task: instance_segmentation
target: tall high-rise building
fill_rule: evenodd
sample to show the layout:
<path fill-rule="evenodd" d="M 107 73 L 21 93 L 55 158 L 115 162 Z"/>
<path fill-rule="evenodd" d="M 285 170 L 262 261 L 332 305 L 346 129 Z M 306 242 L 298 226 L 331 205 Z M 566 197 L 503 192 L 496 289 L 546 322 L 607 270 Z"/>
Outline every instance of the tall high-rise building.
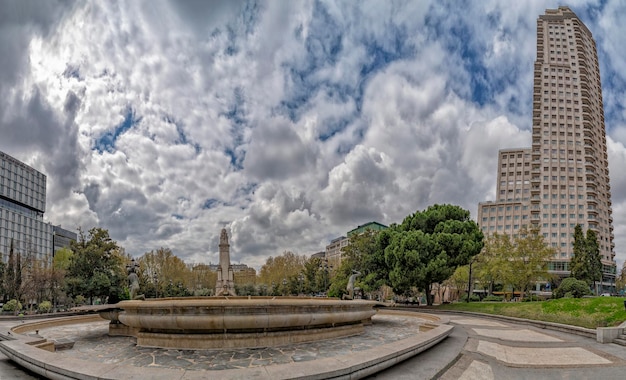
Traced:
<path fill-rule="evenodd" d="M 480 202 L 478 209 L 478 222 L 485 236 L 497 233 L 515 236 L 521 228 L 539 228 L 547 243 L 558 251 L 549 266 L 550 272 L 565 276 L 569 275 L 569 263 L 573 253 L 573 233 L 575 225 L 580 224 L 584 230 L 591 229 L 597 234 L 603 268 L 603 290 L 611 290 L 615 280 L 614 240 L 603 102 L 596 44 L 590 31 L 568 7 L 549 9 L 537 19 L 537 58 L 534 65 L 532 132 L 532 148 L 503 150 L 499 151 L 496 202 Z"/>
<path fill-rule="evenodd" d="M 12 244 L 15 253 L 20 252 L 22 256 L 29 255 L 36 259 L 50 262 L 52 255 L 52 227 L 49 223 L 45 223 L 43 219 L 46 203 L 46 176 L 33 168 L 0 151 L 0 253 L 3 261 L 7 262 L 10 249 Z"/>

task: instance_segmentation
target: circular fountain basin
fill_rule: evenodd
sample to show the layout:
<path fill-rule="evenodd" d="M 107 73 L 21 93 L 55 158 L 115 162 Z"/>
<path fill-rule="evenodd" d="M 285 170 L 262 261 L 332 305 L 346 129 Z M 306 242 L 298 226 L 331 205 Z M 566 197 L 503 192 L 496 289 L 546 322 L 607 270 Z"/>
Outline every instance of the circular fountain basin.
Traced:
<path fill-rule="evenodd" d="M 141 301 L 137 300 L 119 302 L 116 307 L 123 310 L 116 317 L 127 330 L 119 334 L 120 328 L 113 325 L 110 329 L 117 329 L 115 335 L 132 335 L 137 337 L 137 346 L 191 349 L 249 347 L 263 347 L 339 337 L 360 334 L 363 330 L 363 325 L 369 323 L 376 311 L 374 307 L 378 302 L 361 300 L 342 301 L 337 299 L 292 297 L 195 297 L 193 298 L 171 298 Z"/>

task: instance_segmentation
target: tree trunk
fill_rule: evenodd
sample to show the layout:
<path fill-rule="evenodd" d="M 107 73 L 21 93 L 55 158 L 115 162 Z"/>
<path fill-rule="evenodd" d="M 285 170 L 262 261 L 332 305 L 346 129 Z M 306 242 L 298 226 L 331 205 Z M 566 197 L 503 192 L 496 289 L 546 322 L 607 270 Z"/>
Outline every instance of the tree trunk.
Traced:
<path fill-rule="evenodd" d="M 431 284 L 428 284 L 427 288 L 426 289 L 426 297 L 428 307 L 433 305 L 433 298 L 434 298 L 431 293 L 432 287 L 431 289 Z"/>

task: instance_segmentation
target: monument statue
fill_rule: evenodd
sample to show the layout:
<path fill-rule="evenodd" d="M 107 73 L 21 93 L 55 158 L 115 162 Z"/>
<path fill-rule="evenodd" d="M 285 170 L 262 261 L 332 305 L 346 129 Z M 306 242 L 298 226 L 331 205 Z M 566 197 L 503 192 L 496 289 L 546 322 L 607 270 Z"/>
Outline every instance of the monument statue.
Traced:
<path fill-rule="evenodd" d="M 219 245 L 219 254 L 220 260 L 217 275 L 216 289 L 215 292 L 216 296 L 236 296 L 234 284 L 234 274 L 230 262 L 230 257 L 228 237 L 226 229 L 221 230 Z"/>
<path fill-rule="evenodd" d="M 131 265 L 128 270 L 129 272 L 128 279 L 129 283 L 129 287 L 130 299 L 133 300 L 137 299 L 140 300 L 144 300 L 146 296 L 142 295 L 138 295 L 139 289 L 140 289 L 139 284 L 139 279 L 136 273 L 135 269 L 135 265 Z"/>
<path fill-rule="evenodd" d="M 342 298 L 343 299 L 348 299 L 350 300 L 354 299 L 355 281 L 356 277 L 360 276 L 361 272 L 354 270 L 352 270 L 352 274 L 349 279 L 346 289 L 348 291 L 348 295 L 344 294 Z"/>

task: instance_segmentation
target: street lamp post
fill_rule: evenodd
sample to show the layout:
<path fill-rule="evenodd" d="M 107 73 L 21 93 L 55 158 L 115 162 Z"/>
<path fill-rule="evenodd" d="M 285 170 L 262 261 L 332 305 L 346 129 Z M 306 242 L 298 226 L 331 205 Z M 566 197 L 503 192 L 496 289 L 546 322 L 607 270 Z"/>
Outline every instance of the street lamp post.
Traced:
<path fill-rule="evenodd" d="M 471 294 L 472 276 L 472 265 L 475 261 L 475 257 L 472 257 L 469 262 L 468 290 L 467 297 L 467 301 L 465 302 L 469 303 L 470 301 Z"/>
<path fill-rule="evenodd" d="M 329 265 L 328 260 L 327 258 L 324 258 L 322 263 L 320 267 L 323 271 L 323 275 L 324 287 L 323 292 L 327 295 L 330 277 L 330 272 L 332 271 L 333 267 L 332 265 Z"/>
<path fill-rule="evenodd" d="M 324 258 L 319 268 L 323 270 L 323 279 L 324 285 L 323 292 L 326 293 L 328 285 L 326 284 L 328 283 L 329 271 L 328 259 Z"/>
<path fill-rule="evenodd" d="M 55 281 L 53 284 L 53 312 L 55 312 L 55 314 L 58 310 L 58 292 L 59 286 L 57 282 Z"/>
<path fill-rule="evenodd" d="M 299 293 L 302 294 L 303 292 L 303 288 L 304 276 L 301 272 L 298 276 L 298 278 L 300 285 Z"/>
<path fill-rule="evenodd" d="M 158 298 L 158 276 L 156 272 L 154 273 L 153 274 L 153 280 L 155 288 L 155 298 Z"/>
<path fill-rule="evenodd" d="M 287 283 L 287 280 L 284 278 L 282 282 L 283 288 L 283 296 L 285 295 L 285 291 Z"/>

